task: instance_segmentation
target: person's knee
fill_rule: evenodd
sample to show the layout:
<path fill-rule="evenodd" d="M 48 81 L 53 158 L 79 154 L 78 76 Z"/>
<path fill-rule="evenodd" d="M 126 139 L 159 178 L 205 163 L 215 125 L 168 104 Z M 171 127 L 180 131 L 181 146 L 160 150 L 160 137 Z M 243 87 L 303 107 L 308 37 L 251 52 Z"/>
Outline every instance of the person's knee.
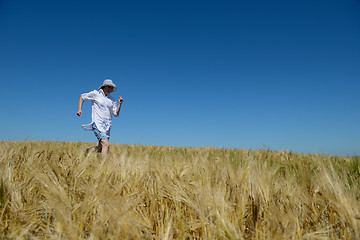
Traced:
<path fill-rule="evenodd" d="M 101 142 L 101 147 L 104 149 L 109 149 L 110 144 L 108 140 L 102 139 Z"/>

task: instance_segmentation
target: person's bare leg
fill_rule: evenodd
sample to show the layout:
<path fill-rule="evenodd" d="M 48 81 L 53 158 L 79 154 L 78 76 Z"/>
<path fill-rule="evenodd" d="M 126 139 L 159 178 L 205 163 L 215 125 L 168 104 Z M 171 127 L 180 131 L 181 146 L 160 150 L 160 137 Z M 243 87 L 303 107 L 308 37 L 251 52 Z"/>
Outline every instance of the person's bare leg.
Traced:
<path fill-rule="evenodd" d="M 107 156 L 109 148 L 110 143 L 109 142 L 107 139 L 101 139 L 101 155 L 104 159 Z"/>
<path fill-rule="evenodd" d="M 102 148 L 102 146 L 99 140 L 99 144 L 96 146 L 91 147 L 86 149 L 86 153 L 93 152 L 93 151 L 96 152 L 101 152 Z"/>
<path fill-rule="evenodd" d="M 86 149 L 86 153 L 92 152 L 96 151 L 98 146 L 94 146 Z"/>
<path fill-rule="evenodd" d="M 101 152 L 102 150 L 102 146 L 101 141 L 99 141 L 98 146 L 95 147 L 95 151 L 97 152 Z"/>

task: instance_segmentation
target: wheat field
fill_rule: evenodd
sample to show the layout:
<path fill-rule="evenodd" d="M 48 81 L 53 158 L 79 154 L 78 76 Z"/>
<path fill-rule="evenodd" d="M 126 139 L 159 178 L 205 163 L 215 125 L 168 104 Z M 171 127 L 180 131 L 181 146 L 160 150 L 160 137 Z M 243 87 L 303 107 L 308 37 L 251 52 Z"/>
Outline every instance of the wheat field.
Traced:
<path fill-rule="evenodd" d="M 339 157 L 266 150 L 247 150 L 204 148 L 186 148 L 111 144 L 109 156 L 104 160 L 96 153 L 87 153 L 83 150 L 95 144 L 89 143 L 51 142 L 26 141 L 22 142 L 2 141 L 0 145 L 0 239 L 7 239 L 360 239 L 360 206 L 359 202 L 360 192 L 359 182 L 360 172 L 359 157 Z"/>

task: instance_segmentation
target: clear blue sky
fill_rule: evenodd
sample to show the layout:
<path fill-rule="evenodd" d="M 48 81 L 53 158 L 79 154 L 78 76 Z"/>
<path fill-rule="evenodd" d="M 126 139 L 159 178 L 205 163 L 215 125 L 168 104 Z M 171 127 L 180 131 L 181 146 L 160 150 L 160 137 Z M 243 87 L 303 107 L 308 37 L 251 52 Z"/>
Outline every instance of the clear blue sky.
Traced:
<path fill-rule="evenodd" d="M 297 152 L 360 156 L 360 2 L 353 0 L 335 1 L 331 0 L 273 1 L 264 0 L 230 1 L 171 1 L 74 1 L 0 0 L 0 76 L 2 88 L 0 99 L 0 140 L 42 140 L 96 142 L 95 135 L 80 128 L 82 124 L 90 123 L 91 117 L 90 102 L 84 103 L 82 117 L 76 116 L 80 94 L 98 88 L 104 79 L 110 78 L 118 85 L 118 90 L 112 95 L 117 99 L 120 94 L 125 100 L 119 118 L 114 118 L 110 143 L 132 144 L 232 148 L 286 150 Z"/>

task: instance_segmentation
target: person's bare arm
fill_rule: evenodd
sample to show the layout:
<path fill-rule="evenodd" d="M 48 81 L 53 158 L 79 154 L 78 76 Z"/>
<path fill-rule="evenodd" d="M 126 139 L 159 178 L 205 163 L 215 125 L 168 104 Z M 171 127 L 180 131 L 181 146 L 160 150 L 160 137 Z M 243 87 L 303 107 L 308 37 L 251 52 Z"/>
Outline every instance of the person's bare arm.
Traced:
<path fill-rule="evenodd" d="M 84 101 L 80 95 L 78 110 L 77 115 L 80 116 L 82 115 L 82 106 Z"/>
<path fill-rule="evenodd" d="M 120 95 L 119 99 L 119 103 L 116 110 L 116 116 L 118 116 L 121 108 L 121 106 L 123 102 L 123 99 Z"/>

